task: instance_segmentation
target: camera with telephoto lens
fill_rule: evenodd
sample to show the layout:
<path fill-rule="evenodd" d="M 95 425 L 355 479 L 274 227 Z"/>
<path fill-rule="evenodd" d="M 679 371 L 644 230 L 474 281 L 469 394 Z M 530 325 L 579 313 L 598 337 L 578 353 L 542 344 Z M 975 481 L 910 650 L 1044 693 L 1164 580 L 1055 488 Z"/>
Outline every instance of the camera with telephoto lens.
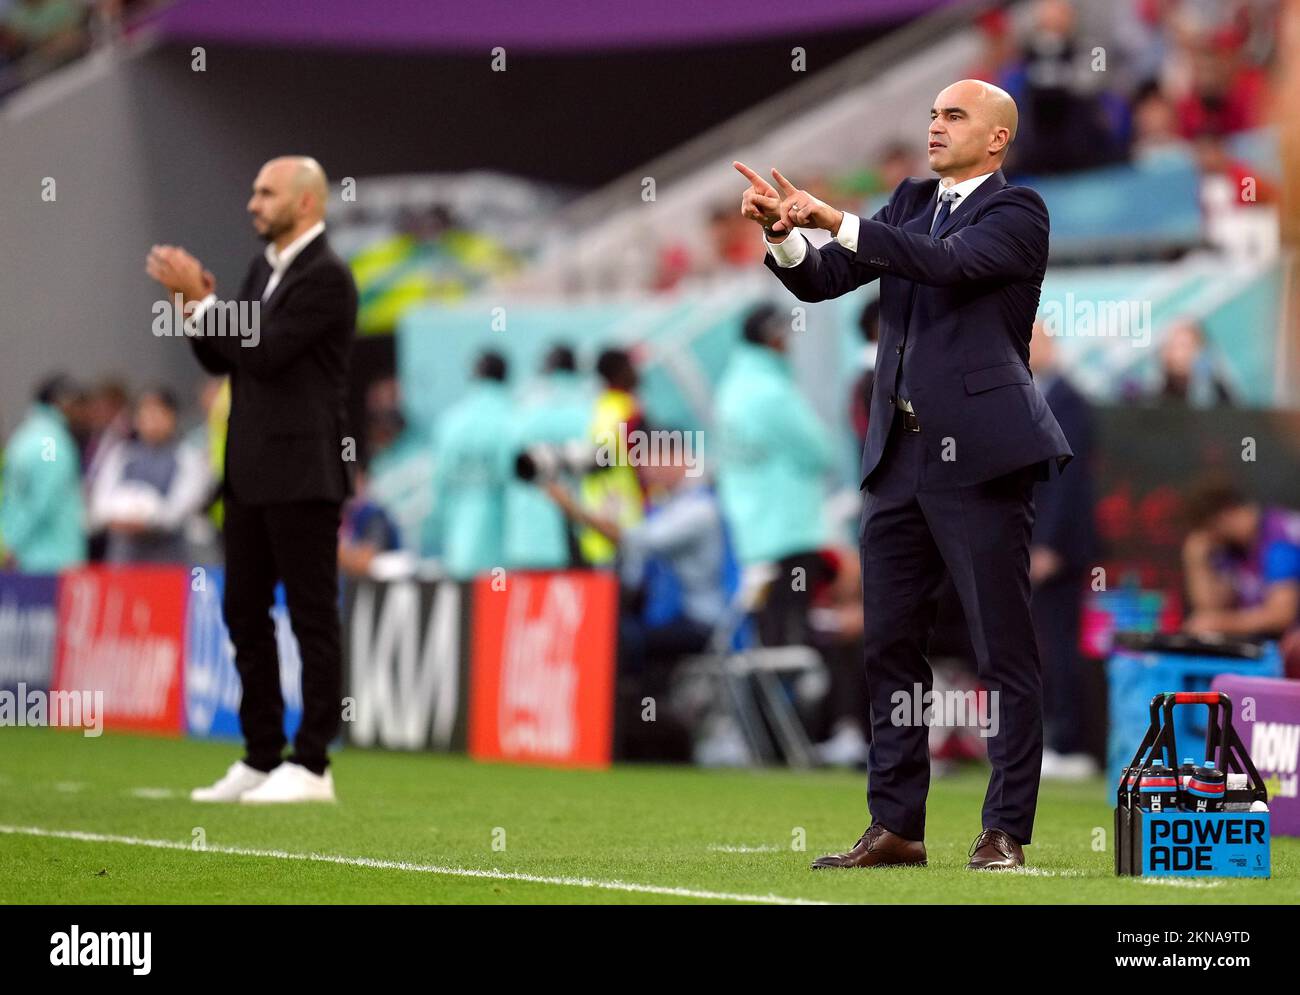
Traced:
<path fill-rule="evenodd" d="M 544 443 L 534 444 L 517 454 L 515 464 L 515 473 L 518 479 L 531 483 L 548 483 L 556 480 L 563 475 L 581 476 L 601 468 L 598 448 L 589 441 L 574 440 L 563 444 Z"/>

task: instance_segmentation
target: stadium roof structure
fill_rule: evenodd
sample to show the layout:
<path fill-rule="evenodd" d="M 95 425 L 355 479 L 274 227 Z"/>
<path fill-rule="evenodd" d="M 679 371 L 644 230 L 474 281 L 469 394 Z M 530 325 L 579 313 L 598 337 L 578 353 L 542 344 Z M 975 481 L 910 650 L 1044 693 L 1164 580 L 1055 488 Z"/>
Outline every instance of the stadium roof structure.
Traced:
<path fill-rule="evenodd" d="M 508 0 L 385 0 L 381 3 L 358 3 L 353 0 L 281 0 L 269 5 L 263 0 L 181 0 L 160 13 L 156 22 L 164 38 L 176 41 L 275 46 L 315 46 L 352 49 L 387 49 L 463 51 L 501 46 L 529 51 L 564 51 L 705 44 L 763 38 L 799 30 L 814 32 L 904 20 L 951 4 L 954 0 L 802 0 L 795 4 L 756 6 L 746 0 L 644 0 L 631 4 L 612 4 L 605 0 L 567 0 L 562 4 Z"/>

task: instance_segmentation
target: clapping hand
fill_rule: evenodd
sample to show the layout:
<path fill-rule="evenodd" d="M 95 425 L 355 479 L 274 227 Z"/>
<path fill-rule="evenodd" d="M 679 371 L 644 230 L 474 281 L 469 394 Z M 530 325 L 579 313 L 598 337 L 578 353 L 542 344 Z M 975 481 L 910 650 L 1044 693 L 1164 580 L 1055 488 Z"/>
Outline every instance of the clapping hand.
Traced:
<path fill-rule="evenodd" d="M 153 245 L 146 262 L 146 273 L 157 281 L 172 294 L 180 293 L 187 303 L 200 300 L 215 289 L 215 280 L 212 275 L 197 259 L 182 248 L 166 245 Z"/>

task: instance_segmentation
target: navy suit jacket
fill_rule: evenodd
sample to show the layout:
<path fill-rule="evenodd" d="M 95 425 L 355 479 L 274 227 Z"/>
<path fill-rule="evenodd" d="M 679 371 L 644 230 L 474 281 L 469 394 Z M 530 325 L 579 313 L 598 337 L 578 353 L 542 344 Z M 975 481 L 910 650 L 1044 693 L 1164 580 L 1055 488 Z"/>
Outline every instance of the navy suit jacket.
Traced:
<path fill-rule="evenodd" d="M 880 279 L 880 338 L 868 433 L 861 462 L 862 485 L 881 459 L 892 421 L 896 376 L 901 361 L 908 394 L 920 424 L 926 452 L 922 490 L 969 486 L 1027 466 L 1055 460 L 1062 469 L 1073 453 L 1028 369 L 1029 343 L 1048 255 L 1049 218 L 1041 197 L 1030 188 L 1008 185 L 1000 169 L 962 200 L 933 238 L 928 234 L 936 205 L 937 179 L 906 179 L 894 192 L 889 203 L 872 218 L 862 220 L 855 254 L 834 242 L 819 249 L 811 245 L 798 267 L 781 268 L 769 254 L 764 262 L 799 300 L 813 302 L 838 297 L 874 280 Z"/>

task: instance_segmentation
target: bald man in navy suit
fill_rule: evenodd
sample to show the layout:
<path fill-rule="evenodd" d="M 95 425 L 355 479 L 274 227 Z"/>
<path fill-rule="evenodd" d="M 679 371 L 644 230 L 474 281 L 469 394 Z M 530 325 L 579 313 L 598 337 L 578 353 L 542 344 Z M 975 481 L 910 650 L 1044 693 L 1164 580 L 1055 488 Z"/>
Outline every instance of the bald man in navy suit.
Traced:
<path fill-rule="evenodd" d="M 1008 93 L 981 81 L 963 80 L 940 92 L 930 112 L 928 159 L 937 179 L 906 179 L 874 217 L 865 220 L 825 204 L 772 169 L 773 185 L 739 162 L 734 165 L 750 182 L 740 209 L 764 229 L 766 265 L 800 301 L 833 299 L 880 279 L 880 344 L 861 474 L 865 497 L 860 527 L 866 677 L 872 716 L 868 793 L 871 824 L 849 851 L 816 859 L 815 869 L 926 864 L 924 832 L 930 766 L 925 718 L 933 681 L 926 653 L 940 584 L 949 574 L 961 599 L 988 708 L 983 724 L 992 772 L 968 867 L 979 871 L 1020 867 L 1032 834 L 1042 762 L 1042 678 L 1030 610 L 1029 543 L 1034 520 L 1033 485 L 1070 460 L 1071 450 L 1029 372 L 1029 343 L 1048 254 L 1049 214 L 1036 191 L 1007 184 L 1000 167 L 1016 132 L 1017 108 Z M 798 229 L 829 231 L 831 241 L 816 247 Z"/>

